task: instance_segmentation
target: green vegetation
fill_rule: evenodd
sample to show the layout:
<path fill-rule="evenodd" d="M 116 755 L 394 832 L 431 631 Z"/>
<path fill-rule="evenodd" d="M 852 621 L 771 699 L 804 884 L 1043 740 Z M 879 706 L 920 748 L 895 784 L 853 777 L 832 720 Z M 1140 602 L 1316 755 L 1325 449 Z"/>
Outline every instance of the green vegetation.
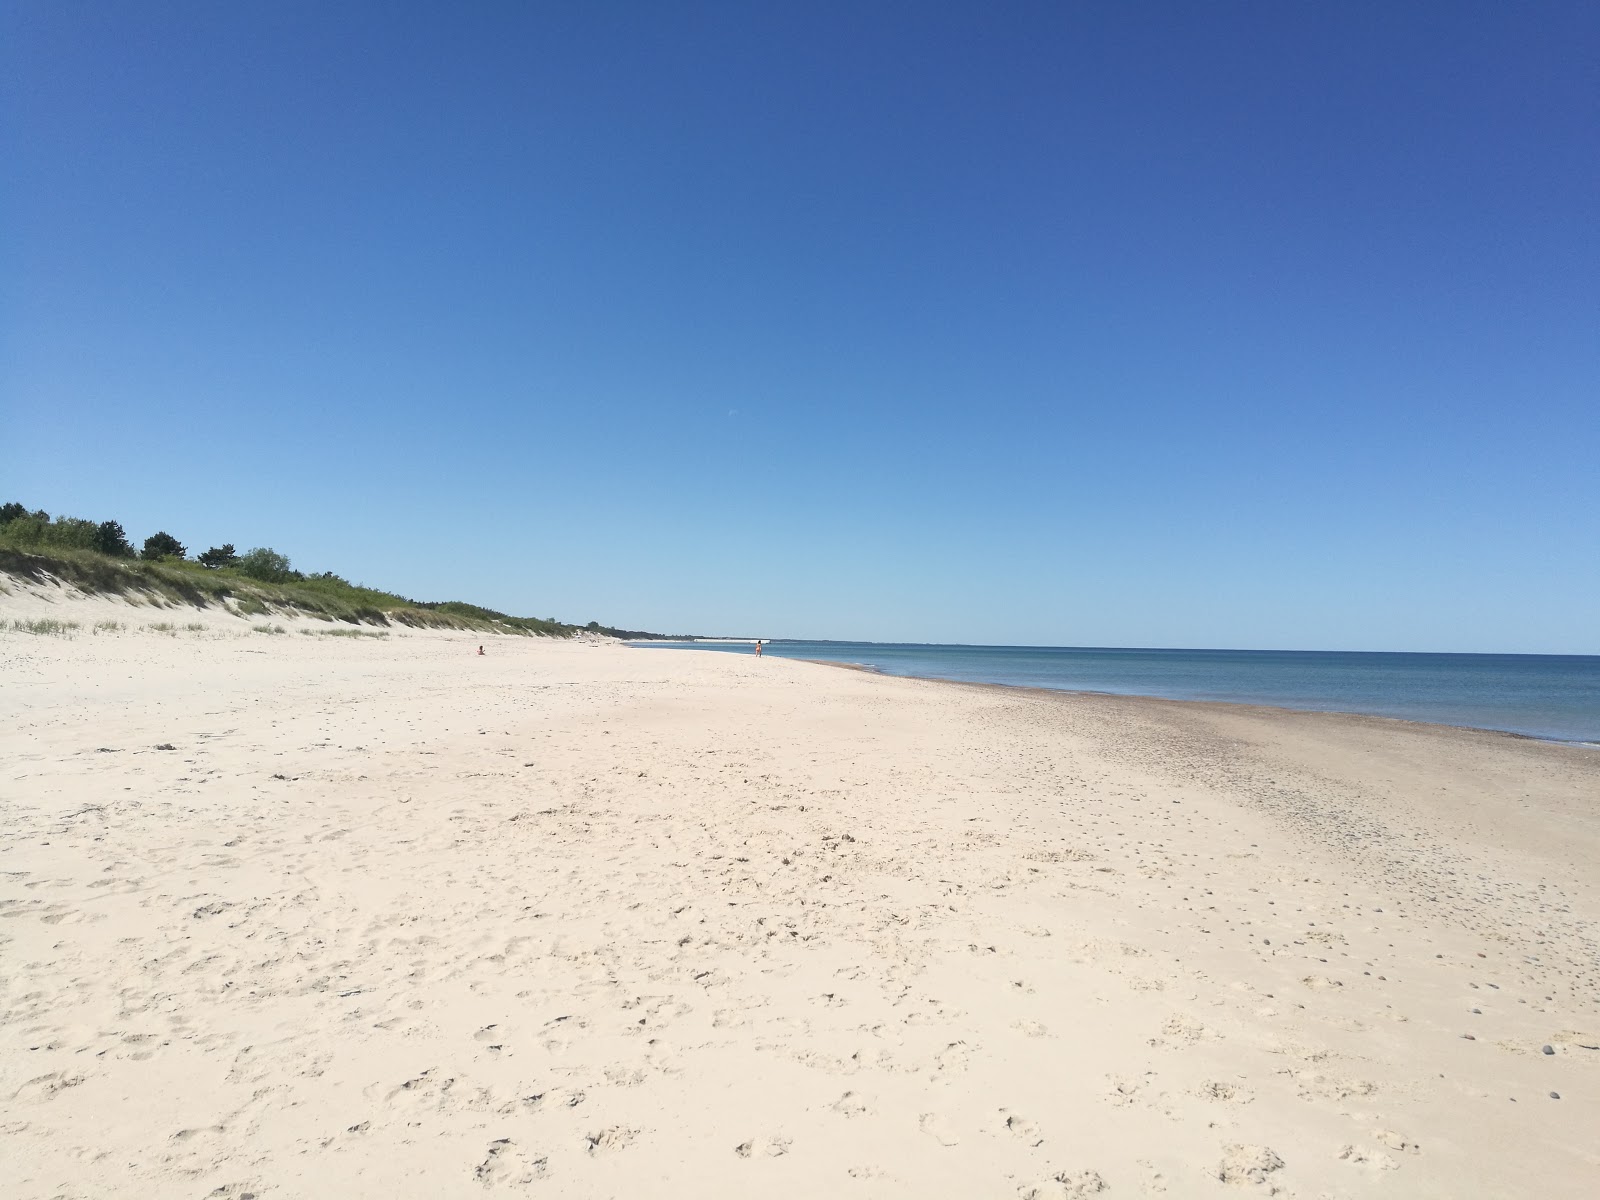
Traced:
<path fill-rule="evenodd" d="M 475 605 L 458 601 L 419 603 L 418 609 L 437 618 L 489 624 L 500 623 L 519 633 L 566 637 L 575 632 L 574 627 L 549 619 L 514 617 Z M 416 622 L 425 625 L 430 621 Z"/>
<path fill-rule="evenodd" d="M 95 543 L 93 548 L 103 554 L 115 557 L 133 557 L 134 551 L 120 523 L 113 521 L 107 521 L 96 526 Z"/>
<path fill-rule="evenodd" d="M 98 524 L 83 519 L 66 517 L 53 520 L 42 510 L 30 512 L 19 503 L 0 504 L 0 530 L 4 531 L 8 544 L 28 544 L 51 549 L 71 549 L 95 551 L 110 557 L 132 557 L 134 552 L 121 525 L 113 520 Z"/>
<path fill-rule="evenodd" d="M 253 579 L 269 583 L 286 583 L 301 577 L 292 570 L 289 557 L 267 548 L 256 548 L 239 557 L 233 567 L 239 573 Z"/>
<path fill-rule="evenodd" d="M 599 624 L 595 621 L 591 621 L 582 627 L 584 632 L 594 633 L 622 640 L 652 640 L 693 641 L 698 640 L 697 636 L 684 634 L 670 635 L 634 630 L 627 630 Z"/>
<path fill-rule="evenodd" d="M 80 627 L 79 622 L 42 618 L 44 619 L 18 620 L 11 621 L 9 626 L 12 631 L 40 635 L 72 637 Z"/>
<path fill-rule="evenodd" d="M 95 623 L 93 630 L 94 634 L 107 633 L 120 633 L 125 627 L 122 622 L 111 620 L 102 620 Z"/>
<path fill-rule="evenodd" d="M 163 606 L 221 607 L 237 615 L 265 617 L 278 613 L 305 616 L 333 624 L 469 630 L 482 633 L 570 637 L 581 629 L 552 618 L 518 617 L 461 601 L 423 602 L 353 583 L 332 572 L 308 575 L 294 569 L 287 555 L 262 546 L 239 554 L 231 543 L 209 548 L 192 560 L 179 539 L 163 530 L 145 539 L 137 555 L 121 524 L 60 517 L 16 503 L 0 504 L 0 573 L 35 583 L 57 581 L 88 594 L 123 596 L 133 601 Z M 591 621 L 583 631 L 624 638 L 653 638 L 669 636 L 617 629 Z M 162 622 L 145 627 L 176 635 L 176 627 Z"/>
<path fill-rule="evenodd" d="M 280 625 L 266 624 L 256 624 L 251 627 L 253 632 L 272 635 L 283 635 L 287 632 L 284 626 Z"/>
<path fill-rule="evenodd" d="M 175 538 L 164 532 L 158 532 L 145 540 L 141 557 L 146 560 L 176 559 L 181 560 L 185 558 L 187 552 L 185 547 Z"/>
<path fill-rule="evenodd" d="M 376 638 L 380 639 L 389 637 L 388 631 L 382 631 L 337 627 L 324 629 L 302 629 L 298 632 L 305 635 Z M 284 632 L 280 626 L 277 632 Z"/>
<path fill-rule="evenodd" d="M 239 558 L 235 551 L 233 544 L 227 543 L 220 547 L 213 547 L 195 557 L 196 561 L 201 565 L 208 568 L 216 568 L 232 566 L 238 564 Z"/>

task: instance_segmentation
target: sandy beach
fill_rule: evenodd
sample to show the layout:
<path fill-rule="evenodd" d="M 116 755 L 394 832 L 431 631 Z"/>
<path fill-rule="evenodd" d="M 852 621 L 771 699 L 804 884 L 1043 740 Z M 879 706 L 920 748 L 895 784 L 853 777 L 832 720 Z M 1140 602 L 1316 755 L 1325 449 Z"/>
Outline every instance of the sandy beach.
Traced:
<path fill-rule="evenodd" d="M 289 619 L 279 635 L 217 612 L 13 594 L 0 615 L 77 619 L 74 637 L 1 632 L 0 1191 L 13 1198 L 548 1195 L 552 1196 L 1169 1197 L 1594 1197 L 1600 1189 L 1600 752 L 1489 733 L 1285 710 L 1041 693 L 891 678 L 802 662 L 520 638 L 415 632 L 331 638 Z"/>

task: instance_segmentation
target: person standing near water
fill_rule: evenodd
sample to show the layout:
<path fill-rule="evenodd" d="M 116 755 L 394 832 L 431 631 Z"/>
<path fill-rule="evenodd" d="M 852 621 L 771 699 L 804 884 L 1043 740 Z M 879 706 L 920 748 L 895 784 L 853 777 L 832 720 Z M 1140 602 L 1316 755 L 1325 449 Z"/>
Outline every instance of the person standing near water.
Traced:
<path fill-rule="evenodd" d="M 755 642 L 755 647 L 754 652 L 756 657 L 761 657 L 763 653 L 762 642 L 759 638 Z"/>

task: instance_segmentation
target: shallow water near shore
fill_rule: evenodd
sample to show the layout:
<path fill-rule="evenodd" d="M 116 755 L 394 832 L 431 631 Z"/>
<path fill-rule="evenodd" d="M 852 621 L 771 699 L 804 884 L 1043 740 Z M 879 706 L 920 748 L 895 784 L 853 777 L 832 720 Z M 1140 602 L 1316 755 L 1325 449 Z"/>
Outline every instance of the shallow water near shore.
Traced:
<path fill-rule="evenodd" d="M 766 644 L 765 652 L 774 656 L 851 664 L 893 675 L 1077 691 L 1258 704 L 1305 710 L 1348 712 L 1497 730 L 1558 741 L 1600 743 L 1600 656 L 1580 656 L 979 646 L 776 640 Z M 675 643 L 652 642 L 635 645 L 751 654 L 750 643 L 720 642 Z"/>

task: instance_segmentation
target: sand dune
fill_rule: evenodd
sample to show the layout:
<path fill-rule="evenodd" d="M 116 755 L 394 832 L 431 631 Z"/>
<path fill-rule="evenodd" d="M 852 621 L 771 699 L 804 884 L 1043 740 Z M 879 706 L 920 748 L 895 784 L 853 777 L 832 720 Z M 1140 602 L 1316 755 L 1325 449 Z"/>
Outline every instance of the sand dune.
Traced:
<path fill-rule="evenodd" d="M 7 1197 L 628 1196 L 1593 1196 L 1600 1193 L 1600 753 L 1495 735 L 1323 714 L 1035 693 L 885 678 L 805 663 L 513 639 L 409 633 L 378 639 L 251 633 L 249 621 L 80 601 L 77 637 L 0 634 L 4 825 L 0 851 L 0 1163 Z M 0 609 L 32 615 L 46 599 L 12 594 Z"/>

